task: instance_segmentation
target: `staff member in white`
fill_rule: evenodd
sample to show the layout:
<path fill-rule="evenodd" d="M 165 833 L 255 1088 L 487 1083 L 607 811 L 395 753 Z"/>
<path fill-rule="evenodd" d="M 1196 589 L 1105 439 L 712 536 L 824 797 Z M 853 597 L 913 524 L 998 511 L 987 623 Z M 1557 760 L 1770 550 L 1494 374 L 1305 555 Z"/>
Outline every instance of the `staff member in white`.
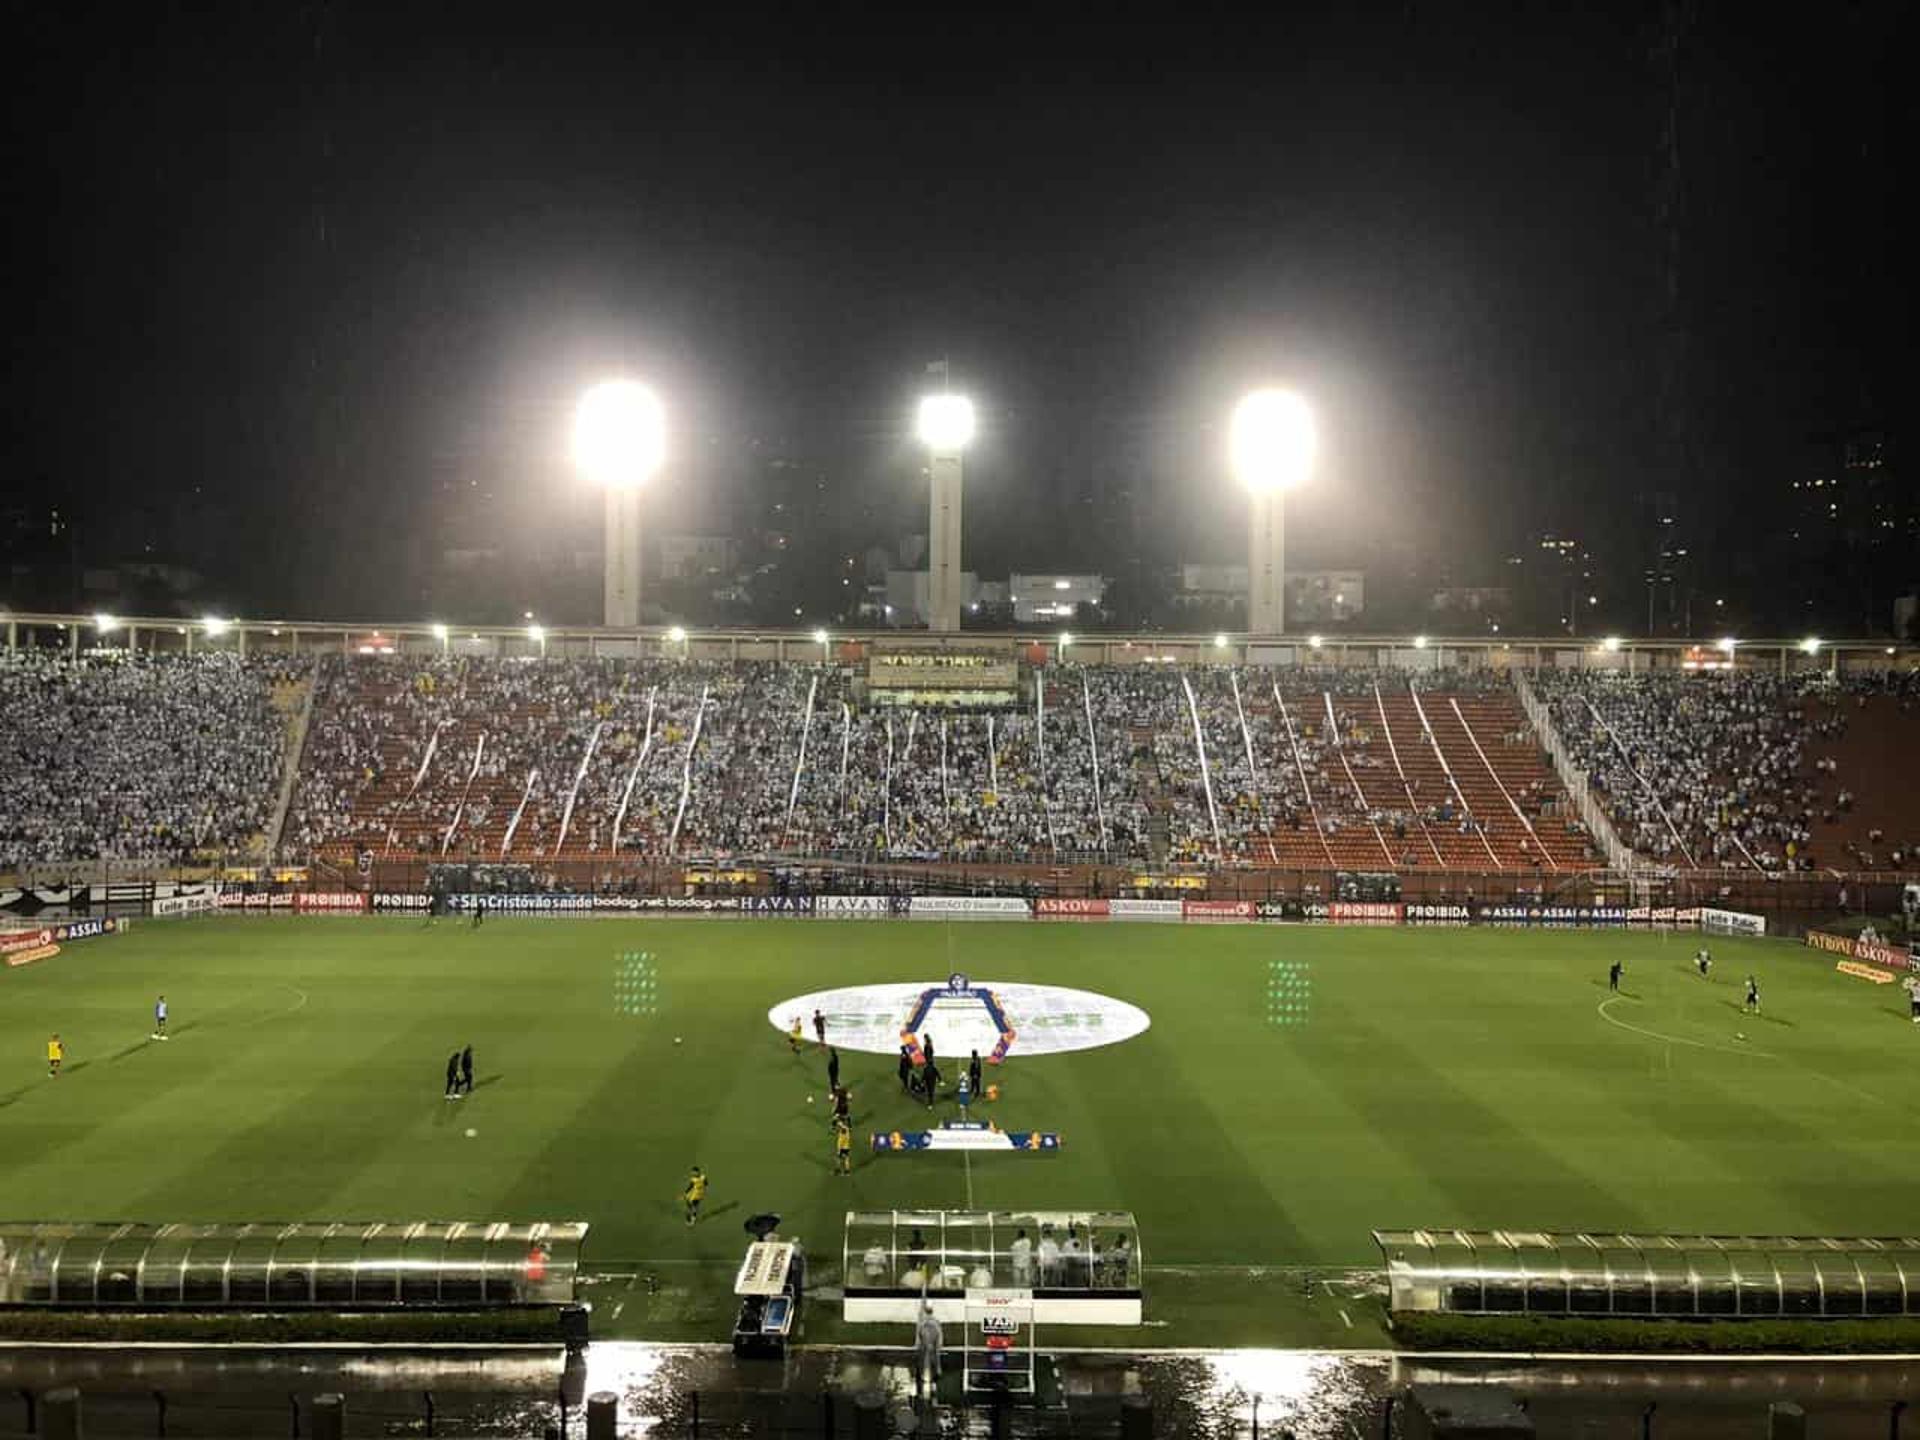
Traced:
<path fill-rule="evenodd" d="M 1014 1286 L 1024 1289 L 1033 1288 L 1033 1245 L 1025 1230 L 1021 1229 L 1010 1247 L 1010 1256 Z"/>
<path fill-rule="evenodd" d="M 164 995 L 160 995 L 156 1001 L 154 1010 L 155 1028 L 151 1038 L 164 1041 L 169 1038 L 167 1033 L 168 1013 L 168 1005 Z"/>

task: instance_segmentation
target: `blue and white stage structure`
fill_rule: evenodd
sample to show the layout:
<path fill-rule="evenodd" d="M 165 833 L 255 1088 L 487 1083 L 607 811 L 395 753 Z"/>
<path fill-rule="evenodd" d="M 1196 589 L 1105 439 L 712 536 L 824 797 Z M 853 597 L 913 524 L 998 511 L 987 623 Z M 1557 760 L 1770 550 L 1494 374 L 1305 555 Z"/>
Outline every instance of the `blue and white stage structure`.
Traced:
<path fill-rule="evenodd" d="M 920 994 L 900 1033 L 901 1044 L 909 1051 L 913 1065 L 918 1066 L 925 1063 L 920 1038 L 928 1018 L 935 1006 L 944 1002 L 972 1001 L 983 1007 L 999 1039 L 985 1059 L 988 1064 L 1001 1064 L 1017 1037 L 998 998 L 990 988 L 973 984 L 967 975 L 956 972 L 950 976 L 945 986 L 931 987 Z"/>

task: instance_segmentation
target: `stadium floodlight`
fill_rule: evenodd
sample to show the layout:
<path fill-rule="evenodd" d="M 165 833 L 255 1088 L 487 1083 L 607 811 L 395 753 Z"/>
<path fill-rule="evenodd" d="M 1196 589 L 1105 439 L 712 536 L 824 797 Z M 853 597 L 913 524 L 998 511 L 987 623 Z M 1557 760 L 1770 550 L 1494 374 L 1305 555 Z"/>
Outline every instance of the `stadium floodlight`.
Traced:
<path fill-rule="evenodd" d="M 1226 649 L 1229 645 L 1229 638 L 1225 633 L 1219 633 L 1214 638 L 1214 646 L 1218 649 Z"/>
<path fill-rule="evenodd" d="M 687 632 L 683 626 L 675 625 L 668 630 L 666 639 L 675 644 L 684 644 L 687 639 Z"/>
<path fill-rule="evenodd" d="M 916 434 L 929 451 L 928 626 L 935 633 L 951 633 L 959 631 L 964 584 L 962 553 L 963 452 L 974 436 L 975 418 L 972 402 L 963 395 L 937 392 L 920 398 L 916 419 Z"/>
<path fill-rule="evenodd" d="M 1317 437 L 1313 416 L 1305 401 L 1291 391 L 1263 388 L 1246 395 L 1236 406 L 1230 423 L 1229 454 L 1233 476 L 1251 491 L 1269 491 L 1293 488 L 1309 478 L 1317 449 Z"/>
<path fill-rule="evenodd" d="M 1732 655 L 1736 651 L 1737 641 L 1732 637 L 1724 637 L 1717 643 L 1717 648 L 1728 655 Z"/>
<path fill-rule="evenodd" d="M 975 432 L 975 412 L 971 400 L 966 396 L 948 393 L 924 395 L 919 402 L 916 417 L 916 432 L 921 442 L 936 455 L 958 454 L 970 444 Z"/>
<path fill-rule="evenodd" d="M 202 618 L 202 626 L 206 635 L 216 638 L 225 634 L 231 627 L 233 623 L 230 619 L 209 615 Z"/>
<path fill-rule="evenodd" d="M 118 629 L 121 623 L 117 617 L 104 612 L 97 612 L 93 617 L 93 623 L 96 630 L 104 634 Z"/>
<path fill-rule="evenodd" d="M 542 625 L 535 623 L 527 626 L 526 632 L 529 639 L 540 647 L 541 654 L 545 656 L 547 635 L 545 629 Z"/>
<path fill-rule="evenodd" d="M 1323 647 L 1323 637 L 1317 634 L 1310 636 L 1308 641 L 1310 648 L 1317 650 Z"/>
<path fill-rule="evenodd" d="M 445 624 L 436 622 L 430 626 L 432 637 L 444 643 L 449 637 L 449 629 Z"/>
<path fill-rule="evenodd" d="M 1819 652 L 1822 642 L 1816 637 L 1809 637 L 1802 641 L 1799 648 L 1808 655 L 1814 655 Z"/>
<path fill-rule="evenodd" d="M 644 483 L 659 469 L 665 454 L 665 414 L 658 396 L 648 387 L 632 380 L 610 380 L 594 386 L 582 398 L 576 411 L 573 443 L 575 462 L 588 477 L 611 488 L 634 488 Z"/>
<path fill-rule="evenodd" d="M 1621 649 L 1622 641 L 1619 636 L 1607 636 L 1602 642 L 1602 649 L 1610 653 L 1617 652 Z"/>
<path fill-rule="evenodd" d="M 635 627 L 639 624 L 641 577 L 639 489 L 658 471 L 665 458 L 665 412 L 657 395 L 649 387 L 628 379 L 606 381 L 588 390 L 576 410 L 573 440 L 574 459 L 582 472 L 605 489 L 603 623 L 610 627 Z"/>
<path fill-rule="evenodd" d="M 1285 601 L 1284 548 L 1284 493 L 1310 478 L 1317 450 L 1317 431 L 1311 410 L 1299 395 L 1283 389 L 1258 389 L 1243 397 L 1234 409 L 1229 425 L 1228 462 L 1233 478 L 1247 489 L 1250 503 L 1249 548 L 1248 632 L 1255 634 L 1283 634 Z"/>
<path fill-rule="evenodd" d="M 1415 649 L 1425 649 L 1428 645 L 1428 637 L 1423 634 L 1415 636 L 1412 642 Z"/>
<path fill-rule="evenodd" d="M 1073 641 L 1073 635 L 1069 632 L 1062 631 L 1058 637 L 1058 654 L 1060 658 L 1064 659 L 1066 649 Z"/>

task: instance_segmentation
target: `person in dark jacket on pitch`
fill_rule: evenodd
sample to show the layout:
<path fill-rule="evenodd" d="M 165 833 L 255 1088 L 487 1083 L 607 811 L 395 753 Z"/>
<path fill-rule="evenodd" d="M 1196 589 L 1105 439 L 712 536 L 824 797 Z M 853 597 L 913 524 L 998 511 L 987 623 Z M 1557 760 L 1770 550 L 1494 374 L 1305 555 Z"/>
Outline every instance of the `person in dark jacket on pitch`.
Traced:
<path fill-rule="evenodd" d="M 446 1065 L 444 1098 L 451 1100 L 459 1097 L 459 1051 L 450 1053 Z"/>
<path fill-rule="evenodd" d="M 914 1067 L 908 1046 L 901 1045 L 897 1070 L 900 1083 L 904 1092 L 911 1093 Z"/>
<path fill-rule="evenodd" d="M 982 1095 L 982 1061 L 976 1049 L 971 1052 L 968 1067 L 969 1086 L 974 1096 Z"/>
<path fill-rule="evenodd" d="M 460 1089 L 462 1093 L 472 1093 L 474 1081 L 473 1047 L 468 1043 L 460 1054 Z"/>

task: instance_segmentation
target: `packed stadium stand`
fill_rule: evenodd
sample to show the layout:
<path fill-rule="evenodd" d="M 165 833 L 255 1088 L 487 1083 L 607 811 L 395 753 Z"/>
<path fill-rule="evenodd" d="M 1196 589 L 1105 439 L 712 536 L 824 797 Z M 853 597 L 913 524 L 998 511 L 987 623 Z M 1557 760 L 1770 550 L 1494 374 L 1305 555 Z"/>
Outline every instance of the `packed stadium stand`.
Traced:
<path fill-rule="evenodd" d="M 1899 869 L 1911 865 L 1920 828 L 1901 763 L 1912 744 L 1916 697 L 1913 679 L 1866 675 L 1842 683 L 1829 675 L 1707 674 L 1546 671 L 1534 678 L 1535 689 L 1550 706 L 1554 726 L 1608 810 L 1623 840 L 1641 853 L 1675 866 L 1811 870 Z"/>
<path fill-rule="evenodd" d="M 12 778 L 0 801 L 0 864 L 260 858 L 275 834 L 280 858 L 526 861 L 690 856 L 831 856 L 850 860 L 1206 864 L 1303 870 L 1577 872 L 1603 863 L 1511 685 L 1499 669 L 1134 664 L 1009 665 L 1002 698 L 943 709 L 929 695 L 885 705 L 861 662 L 408 655 L 78 657 L 24 650 L 0 657 L 0 758 Z M 1590 782 L 1622 839 L 1647 859 L 1681 868 L 1899 870 L 1920 856 L 1920 806 L 1900 783 L 1920 712 L 1913 677 L 1639 672 L 1547 668 L 1531 677 L 1578 777 Z"/>
<path fill-rule="evenodd" d="M 308 662 L 282 656 L 242 661 L 231 654 L 155 659 L 74 659 L 58 652 L 0 651 L 0 868 L 69 860 L 175 861 L 262 848 L 290 743 L 292 720 L 304 696 Z"/>

